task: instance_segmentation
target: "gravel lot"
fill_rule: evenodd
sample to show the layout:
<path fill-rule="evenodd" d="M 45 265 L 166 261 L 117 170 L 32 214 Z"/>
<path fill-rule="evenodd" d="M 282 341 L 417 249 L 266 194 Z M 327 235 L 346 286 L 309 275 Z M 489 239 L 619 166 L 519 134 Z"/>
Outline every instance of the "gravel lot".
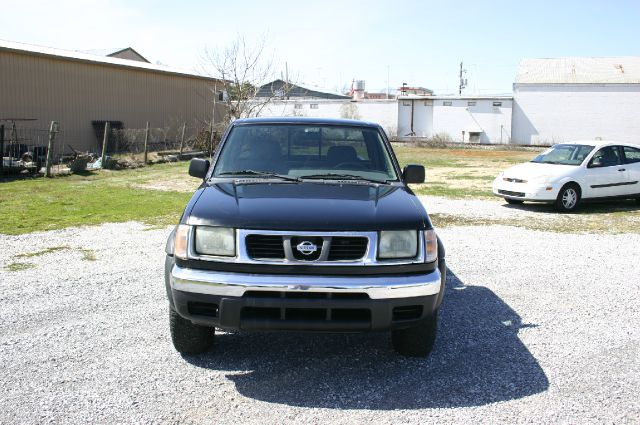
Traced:
<path fill-rule="evenodd" d="M 403 359 L 393 352 L 386 334 L 340 335 L 218 333 L 217 350 L 204 356 L 182 357 L 170 346 L 168 314 L 162 278 L 163 248 L 169 229 L 151 229 L 134 222 L 15 236 L 0 235 L 0 399 L 0 423 L 103 423 L 107 422 L 254 423 L 365 423 L 425 423 L 435 421 L 463 423 L 529 422 L 540 423 L 637 423 L 640 419 L 640 307 L 640 234 L 557 234 L 504 226 L 448 227 L 439 231 L 447 246 L 449 274 L 436 349 L 427 360 Z M 15 272 L 5 269 L 14 262 L 30 263 L 35 267 Z M 54 247 L 62 248 L 33 258 L 15 256 Z"/>

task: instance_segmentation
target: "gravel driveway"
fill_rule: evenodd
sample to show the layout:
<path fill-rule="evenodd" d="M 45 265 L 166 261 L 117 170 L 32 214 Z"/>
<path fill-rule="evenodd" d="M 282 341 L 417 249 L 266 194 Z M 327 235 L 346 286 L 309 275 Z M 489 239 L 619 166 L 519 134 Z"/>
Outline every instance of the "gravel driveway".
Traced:
<path fill-rule="evenodd" d="M 138 223 L 125 223 L 0 238 L 0 423 L 103 423 L 108 422 L 253 423 L 410 423 L 583 422 L 631 423 L 640 421 L 640 261 L 640 234 L 555 234 L 503 226 L 449 227 L 439 231 L 446 244 L 449 274 L 438 339 L 434 353 L 427 360 L 405 359 L 393 353 L 387 334 L 339 335 L 218 333 L 217 350 L 203 356 L 181 357 L 171 346 L 168 329 L 168 314 L 162 279 L 163 247 L 169 229 L 148 229 Z M 6 271 L 15 261 L 36 266 L 18 271 Z M 17 258 L 19 253 L 31 253 L 48 248 L 59 248 L 37 256 Z"/>

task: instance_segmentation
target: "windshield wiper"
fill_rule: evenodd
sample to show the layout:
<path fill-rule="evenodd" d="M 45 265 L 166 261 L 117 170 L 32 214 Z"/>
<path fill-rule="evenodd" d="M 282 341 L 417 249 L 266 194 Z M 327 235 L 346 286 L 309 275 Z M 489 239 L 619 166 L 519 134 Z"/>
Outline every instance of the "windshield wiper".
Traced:
<path fill-rule="evenodd" d="M 246 170 L 241 170 L 224 172 L 219 174 L 218 176 L 256 176 L 268 178 L 276 178 L 287 181 L 299 182 L 303 180 L 298 177 L 294 177 L 271 172 L 252 170 L 248 169 Z"/>
<path fill-rule="evenodd" d="M 300 176 L 301 179 L 318 179 L 341 180 L 357 180 L 370 182 L 380 184 L 388 184 L 388 180 L 382 180 L 367 178 L 362 176 L 350 174 L 328 173 L 324 174 L 320 174 L 306 175 Z"/>

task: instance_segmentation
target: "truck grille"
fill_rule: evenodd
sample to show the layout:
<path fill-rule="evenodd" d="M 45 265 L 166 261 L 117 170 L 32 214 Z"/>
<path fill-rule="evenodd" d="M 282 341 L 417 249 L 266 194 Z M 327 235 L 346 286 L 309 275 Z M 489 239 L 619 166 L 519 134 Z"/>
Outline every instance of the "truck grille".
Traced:
<path fill-rule="evenodd" d="M 272 235 L 253 234 L 247 236 L 245 241 L 248 255 L 254 259 L 285 259 L 285 254 L 282 236 Z"/>
<path fill-rule="evenodd" d="M 248 256 L 255 260 L 289 260 L 310 262 L 315 261 L 353 261 L 361 259 L 366 255 L 369 241 L 368 237 L 356 236 L 291 236 L 256 234 L 246 235 L 245 243 Z M 309 242 L 317 247 L 317 251 L 305 255 L 297 249 L 298 245 L 305 242 Z M 285 247 L 290 243 L 292 258 L 287 258 Z M 328 245 L 329 240 L 331 241 L 330 248 L 321 255 L 321 250 Z"/>
<path fill-rule="evenodd" d="M 303 292 L 255 291 L 248 291 L 242 296 L 249 301 L 249 305 L 242 308 L 241 313 L 241 327 L 248 330 L 253 329 L 320 330 L 351 331 L 371 329 L 371 310 L 363 307 L 362 301 L 366 302 L 370 298 L 364 293 L 325 293 Z"/>
<path fill-rule="evenodd" d="M 365 256 L 369 239 L 362 237 L 332 237 L 331 247 L 328 258 L 331 261 L 358 260 Z"/>

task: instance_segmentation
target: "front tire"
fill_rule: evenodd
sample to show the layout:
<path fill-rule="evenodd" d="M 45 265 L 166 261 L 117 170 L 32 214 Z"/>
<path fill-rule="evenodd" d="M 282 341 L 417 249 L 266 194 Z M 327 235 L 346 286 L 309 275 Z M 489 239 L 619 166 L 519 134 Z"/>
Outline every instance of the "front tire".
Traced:
<path fill-rule="evenodd" d="M 558 194 L 555 204 L 556 210 L 563 212 L 573 212 L 577 209 L 581 199 L 581 195 L 579 186 L 574 183 L 569 183 L 562 187 Z"/>
<path fill-rule="evenodd" d="M 507 203 L 513 205 L 520 205 L 524 203 L 524 201 L 522 200 L 506 198 L 504 198 Z"/>
<path fill-rule="evenodd" d="M 176 350 L 182 354 L 200 354 L 209 351 L 214 342 L 215 334 L 215 329 L 208 327 L 196 325 L 181 316 L 170 306 L 170 331 L 173 344 Z"/>
<path fill-rule="evenodd" d="M 438 316 L 436 312 L 424 319 L 418 324 L 409 328 L 394 330 L 392 332 L 392 341 L 395 351 L 402 355 L 409 357 L 427 357 L 433 349 L 435 343 L 437 332 Z"/>

